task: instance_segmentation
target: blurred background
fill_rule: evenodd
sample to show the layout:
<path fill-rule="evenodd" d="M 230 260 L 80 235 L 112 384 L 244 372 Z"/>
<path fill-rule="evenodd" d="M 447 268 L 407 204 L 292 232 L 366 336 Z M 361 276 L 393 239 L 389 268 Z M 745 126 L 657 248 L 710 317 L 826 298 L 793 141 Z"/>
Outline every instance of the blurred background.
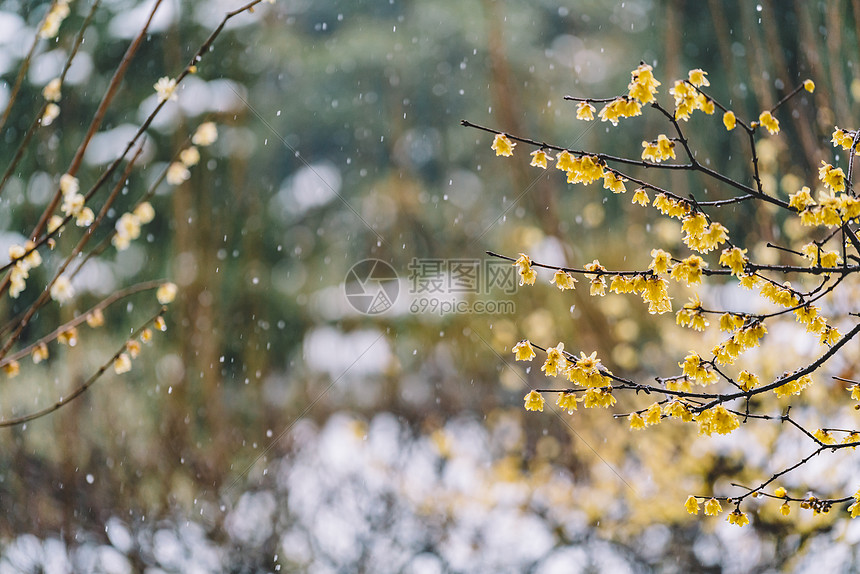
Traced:
<path fill-rule="evenodd" d="M 730 481 L 757 483 L 805 450 L 770 426 L 745 429 L 749 438 L 698 439 L 694 428 L 666 425 L 636 435 L 605 411 L 526 413 L 521 397 L 547 381 L 537 369 L 514 363 L 510 348 L 521 339 L 598 354 L 612 371 L 643 379 L 673 372 L 689 348 L 710 349 L 714 341 L 675 326 L 673 317 L 652 317 L 638 298 L 558 291 L 543 274 L 532 288 L 514 288 L 508 266 L 492 263 L 485 250 L 578 267 L 597 258 L 610 269 L 647 268 L 651 247 L 677 248 L 680 227 L 595 186 L 568 186 L 559 171 L 530 168 L 523 143 L 509 159 L 494 157 L 491 134 L 460 126 L 461 119 L 554 144 L 639 158 L 641 141 L 670 131 L 663 118 L 649 110 L 612 131 L 602 122 L 580 123 L 565 96 L 608 97 L 623 93 L 639 61 L 654 65 L 664 106 L 672 83 L 695 67 L 709 72 L 711 94 L 749 122 L 808 77 L 819 87 L 779 111 L 783 134 L 760 143 L 760 163 L 767 190 L 786 194 L 814 181 L 834 126 L 857 127 L 859 2 L 685 2 L 681 0 L 570 1 L 434 0 L 346 1 L 280 0 L 234 19 L 149 130 L 145 161 L 129 179 L 126 199 L 131 205 L 204 120 L 218 123 L 219 136 L 183 185 L 157 187 L 156 218 L 128 251 L 109 250 L 75 279 L 78 311 L 137 279 L 168 278 L 180 287 L 163 333 L 122 377 L 109 373 L 82 397 L 50 416 L 0 433 L 0 572 L 525 572 L 764 571 L 849 568 L 860 531 L 840 514 L 784 517 L 765 504 L 743 531 L 719 519 L 690 518 L 682 507 L 688 494 L 730 489 Z M 40 130 L 0 200 L 1 250 L 25 238 L 73 154 L 118 61 L 153 4 L 145 2 L 104 0 L 69 73 L 55 130 Z M 94 181 L 156 103 L 152 85 L 160 76 L 175 76 L 236 1 L 164 2 L 79 176 L 83 185 Z M 109 309 L 107 330 L 82 330 L 79 343 L 0 386 L 0 415 L 7 419 L 53 403 L 91 374 L 153 306 L 150 294 Z M 56 75 L 90 3 L 76 1 L 57 41 L 40 45 L 0 146 L 0 159 L 13 154 L 48 81 Z M 26 49 L 49 2 L 0 2 L 0 102 L 4 105 Z M 743 139 L 705 115 L 688 123 L 699 160 L 745 182 L 749 177 Z M 724 217 L 736 243 L 795 239 L 806 233 L 759 207 Z M 749 358 L 761 373 L 782 373 L 786 344 L 799 361 L 817 350 L 787 330 Z M 848 487 L 855 465 L 842 454 L 828 459 L 788 486 Z M 370 310 L 344 291 L 355 277 L 388 287 L 388 303 Z M 647 174 L 678 193 L 729 193 L 696 176 Z M 33 321 L 33 339 L 75 312 L 49 306 Z M 727 305 L 737 293 L 724 284 L 702 293 Z M 822 387 L 809 401 L 824 406 L 841 389 Z M 476 288 L 463 289 L 461 268 L 479 269 Z M 369 258 L 389 264 L 383 276 L 357 264 Z M 856 377 L 856 357 L 833 367 Z M 8 318 L 22 305 L 7 298 L 0 304 Z M 630 396 L 614 412 L 648 405 Z M 676 310 L 693 293 L 673 291 Z M 762 249 L 756 257 L 777 262 L 781 254 Z"/>

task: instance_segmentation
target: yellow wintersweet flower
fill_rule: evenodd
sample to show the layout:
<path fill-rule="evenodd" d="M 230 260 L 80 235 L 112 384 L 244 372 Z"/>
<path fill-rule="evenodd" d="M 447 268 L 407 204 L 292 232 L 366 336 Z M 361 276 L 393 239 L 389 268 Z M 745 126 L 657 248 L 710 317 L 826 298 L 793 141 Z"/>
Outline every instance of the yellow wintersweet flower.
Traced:
<path fill-rule="evenodd" d="M 515 355 L 515 360 L 520 361 L 531 361 L 536 355 L 534 350 L 529 340 L 522 340 L 514 346 L 512 350 Z"/>
<path fill-rule="evenodd" d="M 836 444 L 836 439 L 831 435 L 829 431 L 822 429 L 818 429 L 812 433 L 815 438 L 820 442 L 826 445 Z"/>
<path fill-rule="evenodd" d="M 695 376 L 700 367 L 702 361 L 700 357 L 697 353 L 693 352 L 685 357 L 684 362 L 678 364 L 682 369 L 684 374 L 690 378 L 695 379 Z"/>
<path fill-rule="evenodd" d="M 50 126 L 53 122 L 59 115 L 61 110 L 59 106 L 52 102 L 47 105 L 43 114 L 40 120 L 41 126 L 45 127 Z"/>
<path fill-rule="evenodd" d="M 655 402 L 648 409 L 645 413 L 644 420 L 646 425 L 650 426 L 655 425 L 660 423 L 662 419 L 662 412 L 659 403 Z"/>
<path fill-rule="evenodd" d="M 851 387 L 851 398 L 854 400 L 860 401 L 860 385 L 856 384 Z"/>
<path fill-rule="evenodd" d="M 603 276 L 593 278 L 590 282 L 590 296 L 605 296 L 606 282 Z"/>
<path fill-rule="evenodd" d="M 610 171 L 606 171 L 603 173 L 604 185 L 604 189 L 610 189 L 614 193 L 625 193 L 626 189 L 623 178 Z"/>
<path fill-rule="evenodd" d="M 780 506 L 779 511 L 783 516 L 785 516 L 789 515 L 791 509 L 789 503 L 786 501 Z"/>
<path fill-rule="evenodd" d="M 583 404 L 585 408 L 594 408 L 598 407 L 603 408 L 608 408 L 612 406 L 617 402 L 611 392 L 611 388 L 591 388 L 587 390 L 583 399 Z"/>
<path fill-rule="evenodd" d="M 3 366 L 3 369 L 8 378 L 13 378 L 17 376 L 20 372 L 20 364 L 15 360 L 11 360 Z"/>
<path fill-rule="evenodd" d="M 647 206 L 650 202 L 650 199 L 645 189 L 641 188 L 635 189 L 632 199 L 632 203 L 637 203 L 643 206 Z"/>
<path fill-rule="evenodd" d="M 754 374 L 746 370 L 742 370 L 738 376 L 738 382 L 740 386 L 743 391 L 747 392 L 757 387 L 760 383 L 758 377 Z"/>
<path fill-rule="evenodd" d="M 781 398 L 786 396 L 799 394 L 813 382 L 811 375 L 807 374 L 794 380 L 784 384 L 774 389 L 774 393 Z"/>
<path fill-rule="evenodd" d="M 814 82 L 810 79 L 808 79 L 803 82 L 804 89 L 810 93 L 814 92 L 815 86 Z"/>
<path fill-rule="evenodd" d="M 628 87 L 630 97 L 643 104 L 647 104 L 654 100 L 654 96 L 657 92 L 657 87 L 662 84 L 653 77 L 653 69 L 650 65 L 644 64 L 640 64 L 636 69 L 631 72 L 631 81 Z"/>
<path fill-rule="evenodd" d="M 594 112 L 597 110 L 594 106 L 587 102 L 583 101 L 578 103 L 576 113 L 576 119 L 586 121 L 594 121 Z"/>
<path fill-rule="evenodd" d="M 723 122 L 727 130 L 728 131 L 732 131 L 736 126 L 736 118 L 735 114 L 731 111 L 726 111 L 723 116 Z"/>
<path fill-rule="evenodd" d="M 774 496 L 779 497 L 781 498 L 786 496 L 787 492 L 785 488 L 783 487 L 777 487 L 774 492 Z"/>
<path fill-rule="evenodd" d="M 217 126 L 214 122 L 206 122 L 199 125 L 192 138 L 192 144 L 203 147 L 210 145 L 216 141 L 218 137 Z"/>
<path fill-rule="evenodd" d="M 825 185 L 829 187 L 835 192 L 841 192 L 845 190 L 845 174 L 841 168 L 836 168 L 822 160 L 822 166 L 819 170 L 819 178 Z"/>
<path fill-rule="evenodd" d="M 730 412 L 721 405 L 718 405 L 709 410 L 713 412 L 711 419 L 711 429 L 719 434 L 729 434 L 740 426 L 737 416 Z"/>
<path fill-rule="evenodd" d="M 728 313 L 726 313 L 720 316 L 720 330 L 728 332 L 733 332 L 742 327 L 745 321 L 744 316 Z"/>
<path fill-rule="evenodd" d="M 46 85 L 42 92 L 42 94 L 46 101 L 51 102 L 56 102 L 60 101 L 61 97 L 61 82 L 60 78 L 54 78 Z"/>
<path fill-rule="evenodd" d="M 723 250 L 720 257 L 719 262 L 720 265 L 730 268 L 733 275 L 741 275 L 748 260 L 745 255 L 748 249 L 741 249 L 737 247 Z"/>
<path fill-rule="evenodd" d="M 687 238 L 685 238 L 685 243 L 689 237 L 700 237 L 706 230 L 708 223 L 706 216 L 702 213 L 697 213 L 686 216 L 683 220 L 682 225 L 682 231 L 687 232 Z"/>
<path fill-rule="evenodd" d="M 853 137 L 848 131 L 841 129 L 837 127 L 832 134 L 832 138 L 831 140 L 834 146 L 840 146 L 843 150 L 848 150 L 852 147 L 853 143 Z"/>
<path fill-rule="evenodd" d="M 530 154 L 532 157 L 530 165 L 536 167 L 540 167 L 547 170 L 547 155 L 545 151 L 541 149 L 535 151 Z"/>
<path fill-rule="evenodd" d="M 852 519 L 860 516 L 860 500 L 856 500 L 848 509 L 849 512 Z"/>
<path fill-rule="evenodd" d="M 668 271 L 671 260 L 671 254 L 661 249 L 654 248 L 650 253 L 653 259 L 648 268 L 659 274 L 663 274 Z"/>
<path fill-rule="evenodd" d="M 520 285 L 534 285 L 537 276 L 536 272 L 531 267 L 531 261 L 527 255 L 520 253 L 520 256 L 513 265 L 517 267 L 520 278 Z"/>
<path fill-rule="evenodd" d="M 34 364 L 38 364 L 48 359 L 49 353 L 47 345 L 44 343 L 40 343 L 32 352 L 31 356 Z"/>
<path fill-rule="evenodd" d="M 685 281 L 689 287 L 701 283 L 703 271 L 707 266 L 707 263 L 700 257 L 696 255 L 691 255 L 673 267 L 670 276 L 678 282 Z"/>
<path fill-rule="evenodd" d="M 577 396 L 573 393 L 566 393 L 559 393 L 556 403 L 562 410 L 566 410 L 571 415 L 573 411 L 578 410 L 577 403 Z"/>
<path fill-rule="evenodd" d="M 705 515 L 712 516 L 716 516 L 723 510 L 720 503 L 716 498 L 712 498 L 704 503 L 704 509 Z"/>
<path fill-rule="evenodd" d="M 561 290 L 574 289 L 577 281 L 571 274 L 563 270 L 558 269 L 550 282 L 554 284 Z"/>
<path fill-rule="evenodd" d="M 560 371 L 564 371 L 567 366 L 567 361 L 564 355 L 564 346 L 563 342 L 559 342 L 557 346 L 548 348 L 546 352 L 547 354 L 547 359 L 541 369 L 548 376 L 557 376 Z"/>
<path fill-rule="evenodd" d="M 180 160 L 182 164 L 189 168 L 194 166 L 198 164 L 200 160 L 200 154 L 198 149 L 194 146 L 190 146 L 182 150 L 179 155 Z"/>
<path fill-rule="evenodd" d="M 819 340 L 821 344 L 831 346 L 839 340 L 841 336 L 837 329 L 830 326 L 827 326 L 821 334 Z"/>
<path fill-rule="evenodd" d="M 643 151 L 641 156 L 643 160 L 648 159 L 658 163 L 669 158 L 676 159 L 675 149 L 675 142 L 669 140 L 666 135 L 660 134 L 656 140 L 650 142 L 646 141 L 642 141 Z"/>
<path fill-rule="evenodd" d="M 690 422 L 693 418 L 692 414 L 685 403 L 677 399 L 675 399 L 665 406 L 664 412 L 668 415 L 680 419 L 684 422 Z"/>
<path fill-rule="evenodd" d="M 631 293 L 635 291 L 635 283 L 633 279 L 622 275 L 616 275 L 611 279 L 610 292 L 619 294 Z"/>
<path fill-rule="evenodd" d="M 704 86 L 706 87 L 710 85 L 709 80 L 705 77 L 708 73 L 700 69 L 694 69 L 689 71 L 688 76 L 689 82 L 695 86 L 700 87 Z"/>
<path fill-rule="evenodd" d="M 764 126 L 768 131 L 771 135 L 775 135 L 779 133 L 780 129 L 778 120 L 774 117 L 770 111 L 764 111 L 759 115 L 759 120 L 760 124 Z"/>
<path fill-rule="evenodd" d="M 620 118 L 633 117 L 641 115 L 641 105 L 637 100 L 620 97 L 605 105 L 598 114 L 602 121 L 609 121 L 616 127 Z"/>
<path fill-rule="evenodd" d="M 156 295 L 158 302 L 162 305 L 166 305 L 170 303 L 174 300 L 178 290 L 177 285 L 171 282 L 168 282 L 161 284 L 157 290 Z"/>
<path fill-rule="evenodd" d="M 513 149 L 516 145 L 516 143 L 509 140 L 506 135 L 501 133 L 495 135 L 495 137 L 491 149 L 495 151 L 497 156 L 501 156 L 508 157 L 513 155 Z"/>
<path fill-rule="evenodd" d="M 697 515 L 699 511 L 702 499 L 690 495 L 685 502 L 684 506 L 687 512 L 692 515 Z"/>
<path fill-rule="evenodd" d="M 94 311 L 87 315 L 86 320 L 88 327 L 95 328 L 103 326 L 105 321 L 103 313 L 101 309 L 97 308 Z"/>
<path fill-rule="evenodd" d="M 635 412 L 628 415 L 628 419 L 630 428 L 636 430 L 641 430 L 647 427 L 642 416 Z"/>
<path fill-rule="evenodd" d="M 577 166 L 574 162 L 574 158 L 566 149 L 557 154 L 556 168 L 560 170 L 568 172 L 574 169 Z"/>
<path fill-rule="evenodd" d="M 122 374 L 130 371 L 132 367 L 131 358 L 125 353 L 123 353 L 114 360 L 114 370 L 116 374 Z"/>
<path fill-rule="evenodd" d="M 533 389 L 531 392 L 524 397 L 525 409 L 531 411 L 538 411 L 542 412 L 544 407 L 545 401 L 542 395 Z"/>
<path fill-rule="evenodd" d="M 741 512 L 740 510 L 736 509 L 728 516 L 728 522 L 732 524 L 736 524 L 737 526 L 742 527 L 747 524 L 749 524 L 749 520 L 746 514 Z"/>

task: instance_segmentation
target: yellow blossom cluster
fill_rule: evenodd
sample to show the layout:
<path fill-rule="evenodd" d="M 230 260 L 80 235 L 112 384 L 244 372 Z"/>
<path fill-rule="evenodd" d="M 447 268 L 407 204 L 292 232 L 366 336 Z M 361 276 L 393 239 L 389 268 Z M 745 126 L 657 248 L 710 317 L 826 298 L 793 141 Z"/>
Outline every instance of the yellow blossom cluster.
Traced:
<path fill-rule="evenodd" d="M 800 213 L 802 225 L 808 226 L 825 225 L 829 227 L 840 226 L 845 221 L 860 217 L 860 201 L 847 193 L 828 192 L 822 189 L 819 193 L 819 203 L 811 207 L 805 207 Z M 804 188 L 796 194 L 792 195 L 790 199 L 796 198 L 795 204 L 808 206 L 816 203 L 808 195 L 808 188 Z"/>
<path fill-rule="evenodd" d="M 587 275 L 590 279 L 590 296 L 604 296 L 605 294 L 606 285 L 605 276 L 601 274 L 590 275 L 592 276 Z M 584 266 L 584 270 L 593 272 L 600 271 L 606 271 L 606 268 L 601 265 L 596 258 L 593 262 Z"/>
<path fill-rule="evenodd" d="M 599 179 L 604 177 L 604 168 L 597 157 L 586 155 L 577 158 L 572 155 L 568 151 L 564 150 L 557 155 L 556 168 L 567 173 L 567 183 L 580 183 L 588 185 Z"/>
<path fill-rule="evenodd" d="M 192 137 L 192 141 L 193 145 L 182 150 L 179 155 L 179 161 L 172 162 L 168 168 L 165 179 L 169 185 L 179 185 L 186 181 L 190 178 L 190 168 L 198 164 L 200 160 L 200 154 L 197 146 L 204 147 L 210 145 L 217 140 L 217 126 L 212 122 L 207 122 L 200 125 Z M 504 150 L 504 143 L 500 143 L 498 150 L 494 141 L 494 149 L 499 154 L 499 149 Z M 507 138 L 502 135 L 501 137 L 507 142 Z M 512 149 L 514 144 L 508 141 Z M 511 155 L 509 149 L 507 155 Z M 498 135 L 496 139 L 500 139 Z"/>
<path fill-rule="evenodd" d="M 740 276 L 743 272 L 746 265 L 749 261 L 745 254 L 747 253 L 748 249 L 741 249 L 737 247 L 732 247 L 722 251 L 720 256 L 719 263 L 721 265 L 730 268 L 733 275 Z"/>
<path fill-rule="evenodd" d="M 566 356 L 563 343 L 559 342 L 555 347 L 551 347 L 546 350 L 547 357 L 541 369 L 547 376 L 564 376 L 571 382 L 587 389 L 580 400 L 573 391 L 560 392 L 556 404 L 564 410 L 571 412 L 578 409 L 577 405 L 581 400 L 586 408 L 602 407 L 606 408 L 615 404 L 615 399 L 612 395 L 611 380 L 605 373 L 609 373 L 602 366 L 595 351 L 590 356 L 580 351 L 580 357 L 571 359 Z M 513 349 L 516 360 L 531 361 L 535 356 L 534 348 L 527 339 L 516 344 Z M 524 398 L 526 410 L 542 411 L 545 403 L 541 393 L 533 390 Z"/>
<path fill-rule="evenodd" d="M 762 337 L 767 333 L 767 329 L 763 321 L 754 321 L 746 326 L 737 330 L 731 338 L 716 345 L 712 350 L 715 362 L 724 365 L 734 364 L 734 361 L 745 351 L 758 345 Z M 743 322 L 742 317 L 735 316 L 731 319 L 732 325 L 736 327 L 738 322 Z M 723 320 L 725 314 L 721 320 L 721 329 L 723 326 Z M 729 323 L 728 319 L 725 323 Z"/>
<path fill-rule="evenodd" d="M 697 294 L 694 297 L 690 298 L 689 302 L 685 304 L 683 308 L 676 313 L 676 323 L 681 326 L 685 327 L 689 327 L 697 331 L 704 331 L 709 324 L 706 318 L 702 312 L 701 302 Z"/>
<path fill-rule="evenodd" d="M 786 396 L 799 394 L 813 382 L 812 378 L 810 374 L 805 374 L 774 389 L 776 396 L 781 398 Z"/>
<path fill-rule="evenodd" d="M 800 299 L 793 289 L 790 282 L 786 281 L 780 286 L 772 282 L 766 281 L 760 290 L 760 294 L 767 299 L 776 304 L 787 308 L 791 308 L 800 304 Z"/>
<path fill-rule="evenodd" d="M 726 242 L 728 238 L 728 231 L 723 225 L 718 222 L 713 222 L 709 223 L 707 218 L 704 214 L 700 213 L 690 214 L 683 218 L 682 229 L 686 235 L 683 238 L 684 243 L 691 249 L 703 253 L 707 253 L 716 248 L 721 244 Z"/>
<path fill-rule="evenodd" d="M 693 111 L 700 110 L 709 115 L 713 114 L 715 110 L 714 102 L 701 93 L 689 82 L 685 80 L 677 80 L 668 92 L 673 95 L 675 103 L 675 112 L 674 117 L 678 120 L 688 120 Z"/>
<path fill-rule="evenodd" d="M 14 244 L 10 246 L 8 251 L 10 259 L 14 264 L 11 269 L 10 274 L 10 284 L 9 293 L 11 298 L 17 298 L 26 287 L 26 281 L 29 277 L 29 271 L 41 265 L 42 259 L 35 245 L 32 241 L 28 241 L 24 246 Z"/>
<path fill-rule="evenodd" d="M 701 359 L 697 353 L 693 352 L 686 356 L 683 363 L 678 363 L 682 370 L 685 377 L 689 380 L 693 380 L 703 386 L 707 386 L 717 381 L 717 374 L 709 364 Z"/>
<path fill-rule="evenodd" d="M 655 275 L 646 276 L 641 274 L 636 274 L 631 277 L 619 274 L 614 276 L 610 285 L 610 291 L 618 294 L 631 293 L 636 293 L 640 294 L 644 302 L 649 303 L 649 314 L 661 314 L 672 310 L 671 299 L 668 293 L 668 284 L 666 280 Z"/>
<path fill-rule="evenodd" d="M 128 248 L 131 242 L 140 236 L 141 226 L 150 222 L 154 219 L 155 213 L 154 209 L 149 202 L 142 202 L 131 212 L 124 213 L 117 221 L 115 225 L 116 232 L 111 241 L 119 252 Z"/>
<path fill-rule="evenodd" d="M 673 199 L 665 194 L 661 193 L 654 199 L 653 206 L 659 210 L 662 214 L 681 219 L 689 212 L 691 208 L 687 202 Z"/>
<path fill-rule="evenodd" d="M 770 111 L 762 111 L 759 117 L 758 124 L 753 123 L 753 127 L 760 125 L 766 128 L 771 135 L 775 135 L 779 133 L 780 129 L 778 120 L 774 117 Z"/>
<path fill-rule="evenodd" d="M 841 192 L 845 190 L 845 175 L 842 168 L 836 168 L 830 164 L 822 160 L 822 165 L 819 169 L 819 178 L 824 184 L 835 192 Z"/>
<path fill-rule="evenodd" d="M 611 387 L 604 387 L 602 388 L 591 388 L 587 390 L 583 397 L 583 406 L 586 408 L 608 408 L 616 404 L 616 400 L 612 393 Z"/>
<path fill-rule="evenodd" d="M 698 426 L 699 434 L 709 436 L 713 433 L 724 434 L 728 434 L 740 427 L 740 423 L 737 416 L 729 411 L 720 404 L 709 409 L 707 409 L 695 416 L 695 420 Z"/>
<path fill-rule="evenodd" d="M 601 109 L 598 115 L 602 121 L 610 121 L 614 127 L 618 125 L 619 119 L 633 117 L 641 115 L 641 103 L 635 99 L 627 97 L 619 97 L 608 103 Z"/>
<path fill-rule="evenodd" d="M 660 134 L 656 140 L 642 142 L 643 151 L 641 155 L 643 160 L 650 160 L 654 162 L 659 163 L 667 159 L 676 159 L 675 149 L 675 142 L 671 141 L 666 135 Z"/>
<path fill-rule="evenodd" d="M 631 81 L 628 85 L 628 94 L 630 98 L 634 99 L 643 104 L 647 104 L 653 101 L 658 89 L 656 88 L 662 84 L 654 78 L 652 66 L 643 63 L 631 72 Z"/>
<path fill-rule="evenodd" d="M 831 267 L 835 267 L 843 262 L 839 253 L 835 251 L 823 251 L 819 245 L 813 242 L 811 242 L 801 247 L 800 250 L 812 266 Z"/>
<path fill-rule="evenodd" d="M 850 513 L 851 518 L 855 518 L 860 516 L 860 490 L 858 490 L 853 496 L 854 501 L 848 509 Z"/>
<path fill-rule="evenodd" d="M 563 392 L 559 393 L 556 401 L 557 406 L 571 414 L 573 411 L 578 410 L 577 406 L 578 402 L 577 398 L 575 394 L 571 392 Z"/>
<path fill-rule="evenodd" d="M 79 193 L 79 183 L 78 179 L 70 174 L 66 173 L 61 176 L 59 185 L 63 198 L 61 209 L 62 213 L 67 216 L 74 216 L 79 227 L 87 227 L 93 223 L 95 216 L 91 208 L 85 206 L 85 197 Z"/>
<path fill-rule="evenodd" d="M 832 135 L 832 140 L 831 140 L 835 147 L 840 147 L 844 150 L 850 150 L 853 145 L 853 140 L 856 135 L 856 131 L 853 132 L 836 127 L 836 128 Z M 860 155 L 860 149 L 855 151 L 855 155 Z"/>
<path fill-rule="evenodd" d="M 541 369 L 548 376 L 557 376 L 560 374 L 564 374 L 567 370 L 567 360 L 564 354 L 564 343 L 560 341 L 556 347 L 549 347 L 546 351 L 547 357 Z"/>
<path fill-rule="evenodd" d="M 698 285 L 701 281 L 703 270 L 707 267 L 707 263 L 700 257 L 696 255 L 691 255 L 673 266 L 670 274 L 672 278 L 679 282 L 685 281 L 688 286 Z"/>
<path fill-rule="evenodd" d="M 60 27 L 65 18 L 69 15 L 70 11 L 69 6 L 69 0 L 56 0 L 51 9 L 46 16 L 41 25 L 38 34 L 43 39 L 49 39 L 57 36 Z"/>

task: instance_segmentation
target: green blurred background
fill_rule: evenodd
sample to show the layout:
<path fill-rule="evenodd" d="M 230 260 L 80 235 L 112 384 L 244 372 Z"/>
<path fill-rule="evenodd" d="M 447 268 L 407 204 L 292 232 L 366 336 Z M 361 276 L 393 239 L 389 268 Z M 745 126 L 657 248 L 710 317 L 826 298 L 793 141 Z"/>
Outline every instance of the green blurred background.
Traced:
<path fill-rule="evenodd" d="M 568 186 L 559 172 L 530 169 L 524 144 L 511 159 L 494 158 L 489 134 L 459 126 L 462 119 L 557 144 L 638 158 L 641 142 L 667 130 L 660 115 L 646 113 L 611 131 L 606 124 L 577 122 L 565 95 L 609 97 L 622 93 L 639 61 L 654 65 L 666 106 L 670 84 L 693 67 L 708 70 L 713 95 L 749 120 L 809 76 L 819 85 L 814 95 L 800 97 L 781 117 L 784 134 L 761 148 L 765 185 L 782 192 L 813 175 L 834 124 L 854 128 L 857 119 L 859 2 L 510 1 L 278 1 L 235 19 L 150 130 L 146 160 L 127 184 L 129 206 L 205 119 L 218 122 L 220 137 L 180 187 L 160 186 L 155 197 L 156 219 L 128 252 L 109 250 L 76 281 L 79 311 L 134 279 L 169 278 L 181 287 L 168 315 L 168 329 L 125 376 L 108 375 L 80 399 L 47 418 L 0 432 L 0 571 L 227 571 L 390 572 L 767 571 L 768 567 L 800 570 L 827 554 L 851 562 L 857 532 L 833 517 L 791 521 L 763 510 L 749 531 L 687 517 L 681 505 L 688 494 L 741 475 L 739 445 L 702 447 L 677 427 L 634 436 L 606 413 L 536 414 L 522 411 L 522 396 L 545 378 L 512 362 L 511 347 L 521 339 L 597 352 L 611 370 L 646 377 L 675 368 L 675 350 L 687 351 L 671 317 L 658 320 L 637 300 L 614 295 L 597 301 L 581 290 L 559 293 L 549 282 L 510 294 L 499 288 L 462 296 L 464 301 L 512 301 L 516 313 L 416 313 L 409 272 L 412 261 L 488 260 L 485 250 L 578 266 L 597 258 L 609 268 L 647 268 L 650 246 L 676 247 L 677 229 L 597 187 Z M 103 2 L 65 87 L 56 130 L 41 130 L 0 201 L 2 248 L 22 239 L 47 202 L 53 179 L 65 170 L 113 70 L 150 4 L 116 0 Z M 161 75 L 175 76 L 234 1 L 166 2 L 106 120 L 104 141 L 94 148 L 78 177 L 90 184 L 153 105 L 152 85 Z M 78 347 L 55 352 L 47 366 L 25 365 L 21 376 L 0 386 L 0 413 L 8 418 L 51 403 L 85 379 L 153 305 L 142 297 L 109 312 L 108 329 L 83 331 Z M 41 46 L 0 147 L 0 158 L 11 155 L 90 4 L 76 1 L 57 42 Z M 390 263 L 400 279 L 398 301 L 385 313 L 364 316 L 349 305 L 342 286 L 351 266 L 370 257 Z M 48 3 L 7 1 L 0 4 L 0 100 L 5 102 L 24 50 Z M 716 118 L 694 118 L 690 123 L 699 155 L 730 175 L 746 179 L 745 154 Z M 736 213 L 731 235 L 751 242 L 800 232 L 768 223 L 769 210 Z M 31 328 L 34 339 L 74 312 L 48 306 Z M 711 184 L 693 176 L 656 174 L 658 184 L 699 191 Z M 11 317 L 26 301 L 3 300 L 4 313 Z"/>

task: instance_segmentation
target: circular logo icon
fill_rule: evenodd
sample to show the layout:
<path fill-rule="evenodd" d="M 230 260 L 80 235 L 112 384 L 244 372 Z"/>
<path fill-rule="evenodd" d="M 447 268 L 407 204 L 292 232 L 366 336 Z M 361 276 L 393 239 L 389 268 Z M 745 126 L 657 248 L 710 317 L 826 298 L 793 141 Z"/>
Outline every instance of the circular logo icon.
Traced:
<path fill-rule="evenodd" d="M 351 306 L 360 313 L 370 315 L 384 314 L 395 302 L 399 293 L 399 279 L 393 267 L 386 262 L 378 259 L 367 259 L 357 263 L 350 268 L 344 280 L 344 288 L 347 299 Z"/>

